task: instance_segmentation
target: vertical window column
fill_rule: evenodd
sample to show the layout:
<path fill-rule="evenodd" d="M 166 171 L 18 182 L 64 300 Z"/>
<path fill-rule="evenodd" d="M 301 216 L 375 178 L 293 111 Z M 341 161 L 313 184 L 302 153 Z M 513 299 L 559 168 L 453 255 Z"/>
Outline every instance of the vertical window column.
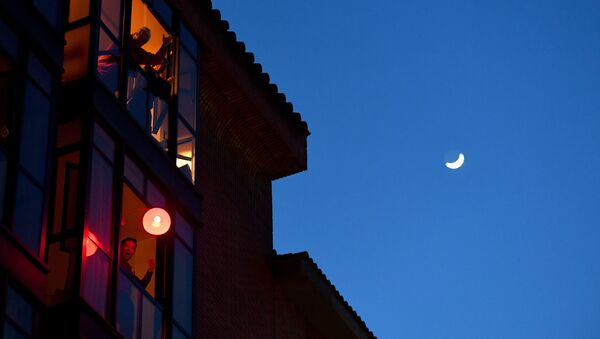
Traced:
<path fill-rule="evenodd" d="M 20 294 L 15 290 L 9 286 L 6 293 L 6 307 L 4 311 L 3 338 L 33 338 L 34 336 L 35 321 L 36 313 L 33 305 L 29 302 Z"/>
<path fill-rule="evenodd" d="M 20 119 L 21 123 L 19 139 L 19 157 L 17 169 L 16 186 L 14 202 L 14 212 L 12 222 L 13 233 L 29 247 L 34 253 L 39 254 L 41 248 L 43 203 L 45 183 L 49 133 L 49 127 L 51 120 L 51 103 L 50 99 L 52 83 L 51 75 L 48 71 L 35 56 L 29 55 L 28 72 L 29 77 L 26 81 L 24 98 L 23 111 Z"/>
<path fill-rule="evenodd" d="M 85 225 L 84 242 L 83 247 L 85 255 L 82 280 L 82 296 L 96 311 L 106 317 L 108 288 L 109 284 L 108 280 L 111 263 L 113 259 L 112 251 L 113 213 L 113 166 L 115 147 L 113 142 L 106 132 L 96 125 L 94 129 L 94 146 L 92 150 L 90 185 L 88 195 L 88 201 Z"/>
<path fill-rule="evenodd" d="M 194 274 L 193 270 L 194 238 L 194 231 L 188 221 L 177 212 L 175 219 L 174 256 L 173 254 L 173 302 L 172 306 L 173 314 L 173 338 L 191 338 L 193 333 L 193 324 L 192 320 L 193 306 L 193 290 Z"/>
<path fill-rule="evenodd" d="M 99 78 L 108 89 L 118 97 L 119 74 L 119 70 L 121 62 L 120 49 L 122 18 L 123 7 L 121 0 L 102 0 L 101 7 L 101 17 L 98 44 L 97 73 Z"/>
<path fill-rule="evenodd" d="M 197 74 L 198 70 L 197 61 L 197 42 L 183 24 L 180 27 L 179 71 L 178 82 L 178 105 L 177 132 L 177 145 L 176 166 L 194 183 L 196 173 L 195 173 L 197 130 L 197 89 L 198 79 Z"/>

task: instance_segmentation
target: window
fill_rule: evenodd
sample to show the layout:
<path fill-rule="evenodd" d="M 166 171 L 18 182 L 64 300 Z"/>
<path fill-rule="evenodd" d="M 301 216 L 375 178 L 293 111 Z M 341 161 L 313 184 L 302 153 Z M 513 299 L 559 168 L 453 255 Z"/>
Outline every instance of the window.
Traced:
<path fill-rule="evenodd" d="M 186 27 L 182 24 L 180 28 L 179 76 L 178 79 L 178 109 L 179 113 L 178 117 L 177 134 L 177 156 L 176 165 L 193 183 L 195 179 L 195 165 L 197 133 L 197 82 L 197 43 Z"/>
<path fill-rule="evenodd" d="M 108 275 L 113 259 L 112 235 L 113 227 L 113 216 L 112 212 L 113 202 L 113 177 L 114 143 L 103 129 L 95 124 L 91 167 L 90 184 L 85 229 L 84 250 L 86 254 L 82 279 L 82 295 L 97 312 L 105 316 L 108 290 Z"/>
<path fill-rule="evenodd" d="M 128 72 L 126 104 L 129 111 L 141 127 L 150 132 L 153 138 L 157 140 L 163 149 L 167 149 L 169 102 L 172 95 L 173 69 L 173 60 L 174 54 L 172 38 L 167 30 L 152 13 L 148 7 L 140 0 L 133 0 L 130 33 L 130 63 Z"/>
<path fill-rule="evenodd" d="M 52 83 L 50 73 L 38 58 L 32 54 L 28 55 L 27 74 L 21 96 L 16 86 L 18 77 L 10 59 L 0 52 L 0 128 L 0 209 L 5 225 L 9 225 L 14 235 L 35 254 L 39 254 L 42 248 L 44 195 L 49 134 L 49 126 L 51 122 L 51 93 Z M 17 161 L 11 164 L 7 161 L 12 155 L 16 155 Z M 8 178 L 7 174 L 13 172 L 15 177 Z M 11 210 L 7 210 L 3 203 L 7 203 Z M 14 115 L 15 110 L 19 114 Z M 19 129 L 19 133 L 13 132 Z M 9 179 L 12 185 L 8 185 Z"/>
<path fill-rule="evenodd" d="M 173 263 L 173 329 L 174 337 L 191 338 L 192 332 L 192 315 L 193 311 L 192 296 L 194 276 L 193 271 L 193 262 L 194 234 L 193 229 L 189 223 L 177 212 L 175 220 L 175 233 Z"/>
<path fill-rule="evenodd" d="M 198 43 L 183 23 L 179 25 L 180 38 L 177 51 L 170 32 L 174 14 L 165 0 L 133 0 L 125 2 L 121 0 L 100 0 L 100 18 L 98 22 L 95 72 L 100 81 L 127 109 L 130 115 L 139 126 L 156 140 L 159 146 L 170 154 L 181 172 L 194 184 L 196 173 L 196 153 L 198 138 Z M 63 81 L 73 81 L 88 75 L 90 30 L 94 27 L 90 12 L 90 0 L 70 1 L 66 38 Z M 129 22 L 129 27 L 122 27 L 123 22 Z M 130 20 L 123 15 L 130 12 Z M 123 10 L 130 5 L 131 11 Z"/>
<path fill-rule="evenodd" d="M 47 260 L 49 268 L 48 283 L 46 291 L 50 304 L 60 303 L 73 294 L 72 287 L 74 283 L 74 273 L 78 256 L 76 250 L 78 241 L 76 232 L 72 232 L 77 228 L 76 221 L 77 210 L 83 209 L 83 203 L 78 202 L 78 196 L 79 192 L 78 188 L 81 139 L 82 133 L 80 120 L 61 123 L 58 127 L 56 151 L 57 156 L 55 185 L 54 216 L 49 230 Z M 92 254 L 95 244 L 86 241 L 86 253 Z"/>
<path fill-rule="evenodd" d="M 33 338 L 36 319 L 36 313 L 33 305 L 29 302 L 13 288 L 9 286 L 6 293 L 6 307 L 4 311 L 5 318 L 4 321 L 4 338 Z"/>
<path fill-rule="evenodd" d="M 99 34 L 98 57 L 97 73 L 99 78 L 109 90 L 118 96 L 118 90 L 119 68 L 121 60 L 120 53 L 120 38 L 122 14 L 122 7 L 121 0 L 102 0 L 101 5 L 101 17 Z"/>
<path fill-rule="evenodd" d="M 38 10 L 46 19 L 50 23 L 53 28 L 57 29 L 59 28 L 60 18 L 59 12 L 60 4 L 60 0 L 34 0 L 33 2 L 35 6 Z"/>
<path fill-rule="evenodd" d="M 9 57 L 4 54 L 0 51 L 0 218 L 2 218 L 4 207 L 6 184 L 6 178 L 8 166 L 9 140 L 9 136 L 12 130 L 13 114 L 15 107 L 15 96 L 16 94 L 14 85 L 16 76 L 13 64 Z M 0 27 L 1 31 L 5 27 Z"/>
<path fill-rule="evenodd" d="M 119 238 L 121 242 L 120 254 L 120 267 L 118 279 L 117 306 L 117 330 L 126 338 L 159 338 L 162 332 L 162 306 L 156 301 L 165 297 L 164 287 L 157 283 L 164 274 L 158 267 L 164 267 L 164 256 L 160 254 L 159 248 L 164 247 L 163 240 L 146 232 L 142 225 L 142 219 L 145 213 L 149 208 L 156 207 L 166 208 L 166 200 L 164 196 L 157 188 L 144 174 L 129 157 L 125 157 L 122 212 Z"/>

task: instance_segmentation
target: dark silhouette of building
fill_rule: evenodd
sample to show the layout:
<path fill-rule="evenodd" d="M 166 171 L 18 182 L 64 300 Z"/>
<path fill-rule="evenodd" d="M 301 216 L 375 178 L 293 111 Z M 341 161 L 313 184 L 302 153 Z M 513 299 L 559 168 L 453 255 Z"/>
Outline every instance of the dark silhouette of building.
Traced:
<path fill-rule="evenodd" d="M 0 243 L 0 333 L 6 338 L 366 338 L 375 336 L 306 253 L 276 255 L 272 240 L 272 181 L 306 169 L 308 126 L 253 59 L 209 1 L 177 0 L 0 0 Z M 171 228 L 161 236 L 145 232 L 141 222 L 146 211 L 156 206 L 169 212 Z M 120 242 L 131 237 L 126 260 L 120 261 Z"/>

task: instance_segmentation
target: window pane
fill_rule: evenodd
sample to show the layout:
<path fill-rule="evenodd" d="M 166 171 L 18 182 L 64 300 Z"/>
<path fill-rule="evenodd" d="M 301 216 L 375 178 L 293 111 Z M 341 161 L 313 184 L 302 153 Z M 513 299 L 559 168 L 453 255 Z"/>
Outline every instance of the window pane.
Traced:
<path fill-rule="evenodd" d="M 15 291 L 9 287 L 7 291 L 6 310 L 6 316 L 12 320 L 17 323 L 20 328 L 28 333 L 32 333 L 34 312 L 33 306 L 22 297 Z"/>
<path fill-rule="evenodd" d="M 59 20 L 58 1 L 56 0 L 34 0 L 34 4 L 37 9 L 42 13 L 53 27 L 57 28 Z"/>
<path fill-rule="evenodd" d="M 0 147 L 7 147 L 11 134 L 13 131 L 12 125 L 15 108 L 14 104 L 16 95 L 15 84 L 16 75 L 12 63 L 7 56 L 0 51 Z"/>
<path fill-rule="evenodd" d="M 176 325 L 173 325 L 172 328 L 172 338 L 175 339 L 187 339 L 190 337 L 186 336 L 183 332 L 182 333 Z"/>
<path fill-rule="evenodd" d="M 6 25 L 1 19 L 0 21 L 0 46 L 14 59 L 18 58 L 17 57 L 18 45 L 18 41 L 15 35 Z"/>
<path fill-rule="evenodd" d="M 90 251 L 86 257 L 85 265 L 82 280 L 82 296 L 100 315 L 105 316 L 108 279 L 109 265 L 109 259 L 104 252 L 98 249 L 92 255 Z M 84 249 L 92 245 L 87 241 L 89 241 L 87 237 L 86 240 L 87 244 L 84 244 Z"/>
<path fill-rule="evenodd" d="M 53 233 L 59 233 L 64 230 L 75 228 L 76 224 L 77 197 L 78 179 L 78 172 L 79 152 L 73 152 L 59 157 L 57 162 L 56 173 L 56 178 L 53 229 Z"/>
<path fill-rule="evenodd" d="M 133 283 L 129 279 L 126 274 L 120 270 L 119 275 L 117 295 L 117 330 L 127 339 L 137 337 L 137 326 L 140 310 L 139 302 L 140 302 L 141 293 Z"/>
<path fill-rule="evenodd" d="M 173 318 L 189 333 L 191 333 L 192 325 L 192 293 L 193 271 L 193 259 L 192 255 L 183 245 L 180 241 L 176 239 L 175 244 L 173 267 L 174 271 L 173 292 Z"/>
<path fill-rule="evenodd" d="M 113 190 L 113 177 L 112 168 L 109 163 L 94 150 L 92 160 L 92 169 L 88 210 L 87 225 L 90 231 L 95 235 L 102 246 L 109 252 L 111 248 Z"/>
<path fill-rule="evenodd" d="M 148 92 L 146 91 L 147 83 L 146 79 L 141 71 L 129 71 L 128 78 L 127 95 L 127 99 L 126 101 L 128 110 L 139 125 L 145 130 L 147 130 L 147 126 L 146 122 L 147 118 L 146 109 L 149 104 Z"/>
<path fill-rule="evenodd" d="M 144 295 L 143 298 L 142 317 L 141 338 L 160 338 L 162 333 L 162 313 L 160 309 L 156 307 L 152 301 L 148 297 Z"/>
<path fill-rule="evenodd" d="M 191 57 L 196 60 L 197 54 L 197 42 L 196 40 L 191 33 L 186 27 L 183 23 L 180 27 L 180 39 L 183 44 L 187 50 L 191 53 Z"/>
<path fill-rule="evenodd" d="M 101 17 L 102 22 L 107 26 L 112 33 L 114 37 L 120 38 L 121 24 L 121 0 L 102 0 Z"/>
<path fill-rule="evenodd" d="M 176 162 L 177 167 L 193 182 L 194 180 L 194 174 L 195 142 L 195 138 L 190 130 L 179 120 L 178 127 L 177 151 Z"/>
<path fill-rule="evenodd" d="M 193 229 L 189 223 L 178 213 L 176 213 L 176 221 L 175 230 L 178 236 L 179 235 L 189 248 L 193 248 L 193 239 L 194 233 Z"/>
<path fill-rule="evenodd" d="M 105 32 L 104 28 L 100 28 L 100 32 L 98 49 L 97 70 L 99 78 L 115 96 L 118 95 L 117 88 L 118 90 L 118 81 L 120 57 L 120 52 L 118 44 Z"/>
<path fill-rule="evenodd" d="M 115 147 L 112 139 L 105 130 L 101 128 L 97 123 L 94 127 L 94 145 L 98 147 L 103 153 L 106 156 L 112 161 L 114 158 L 114 151 Z"/>
<path fill-rule="evenodd" d="M 7 321 L 6 323 L 5 321 L 4 335 L 3 339 L 27 339 L 27 337 L 17 330 L 12 324 Z"/>
<path fill-rule="evenodd" d="M 69 13 L 69 23 L 70 23 L 88 16 L 89 10 L 90 5 L 89 0 L 71 0 L 70 2 Z"/>
<path fill-rule="evenodd" d="M 180 114 L 191 127 L 195 129 L 196 127 L 196 96 L 197 74 L 197 69 L 196 64 L 190 55 L 182 48 L 180 51 L 180 63 L 178 101 Z"/>
<path fill-rule="evenodd" d="M 45 170 L 48 139 L 48 129 L 50 113 L 50 106 L 48 100 L 42 93 L 31 81 L 27 81 L 24 108 L 22 119 L 21 133 L 20 162 L 35 178 L 41 184 L 44 180 Z"/>
<path fill-rule="evenodd" d="M 48 266 L 51 268 L 48 274 L 48 283 L 46 287 L 46 295 L 50 304 L 54 304 L 63 302 L 73 295 L 72 286 L 74 272 L 75 254 L 74 248 L 76 247 L 76 243 L 75 238 L 70 238 L 53 243 L 48 246 Z"/>
<path fill-rule="evenodd" d="M 130 158 L 126 156 L 125 159 L 125 164 L 124 173 L 125 177 L 141 195 L 144 193 L 144 176 L 141 171 Z"/>
<path fill-rule="evenodd" d="M 13 231 L 34 253 L 38 253 L 39 249 L 41 232 L 41 219 L 43 203 L 43 195 L 41 190 L 36 186 L 24 175 L 20 173 L 17 178 L 17 187 L 15 201 L 15 205 L 13 225 Z"/>
<path fill-rule="evenodd" d="M 82 134 L 80 121 L 78 120 L 68 122 L 59 124 L 58 129 L 57 136 L 56 147 L 59 148 L 72 144 L 79 142 L 81 139 L 81 134 Z"/>
<path fill-rule="evenodd" d="M 167 26 L 171 27 L 171 21 L 172 13 L 171 9 L 164 0 L 154 0 L 153 3 L 152 7 L 158 12 L 159 17 L 165 22 Z"/>
<path fill-rule="evenodd" d="M 67 82 L 75 80 L 83 77 L 87 74 L 87 69 L 89 50 L 89 34 L 90 27 L 88 23 L 87 25 L 80 27 L 70 31 L 66 32 L 65 36 L 66 44 L 64 51 L 64 72 L 62 77 L 62 81 Z"/>
<path fill-rule="evenodd" d="M 152 208 L 157 207 L 165 208 L 166 206 L 166 200 L 161 192 L 149 181 L 148 180 L 147 191 L 147 198 Z"/>
<path fill-rule="evenodd" d="M 157 96 L 151 95 L 152 101 L 150 109 L 151 118 L 150 125 L 151 135 L 160 143 L 162 148 L 166 150 L 167 146 L 168 132 L 168 114 L 169 110 L 167 101 Z"/>
<path fill-rule="evenodd" d="M 37 57 L 30 53 L 28 61 L 28 73 L 30 74 L 31 78 L 39 84 L 45 92 L 46 94 L 50 94 L 51 87 L 52 83 L 51 75 L 49 71 L 43 65 Z"/>
<path fill-rule="evenodd" d="M 162 45 L 162 37 L 169 34 L 163 25 L 159 22 L 151 11 L 147 7 L 143 0 L 132 0 L 132 8 L 130 32 L 133 34 L 138 31 L 141 27 L 147 27 L 150 31 L 150 40 L 141 47 L 149 53 L 156 53 Z"/>

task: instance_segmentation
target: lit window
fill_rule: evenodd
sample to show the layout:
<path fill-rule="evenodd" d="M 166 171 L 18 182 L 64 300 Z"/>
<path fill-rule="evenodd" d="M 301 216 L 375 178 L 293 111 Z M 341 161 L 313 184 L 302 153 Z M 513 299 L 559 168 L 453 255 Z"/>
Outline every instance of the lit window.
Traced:
<path fill-rule="evenodd" d="M 172 94 L 173 70 L 173 49 L 172 38 L 165 28 L 157 19 L 146 5 L 140 0 L 133 0 L 129 42 L 130 46 L 130 65 L 128 74 L 126 103 L 129 111 L 140 126 L 150 133 L 161 145 L 165 149 L 167 148 L 168 128 L 168 101 Z"/>
<path fill-rule="evenodd" d="M 197 130 L 197 61 L 197 44 L 192 35 L 184 25 L 180 25 L 181 36 L 180 41 L 179 61 L 178 92 L 178 106 L 177 145 L 177 152 L 176 165 L 193 183 L 195 180 L 195 169 Z"/>
<path fill-rule="evenodd" d="M 105 315 L 108 289 L 108 274 L 113 256 L 112 245 L 113 217 L 113 166 L 112 168 L 114 144 L 106 132 L 95 124 L 94 133 L 94 146 L 92 150 L 91 177 L 90 185 L 83 247 L 86 254 L 82 279 L 82 295 L 98 313 Z"/>
<path fill-rule="evenodd" d="M 164 256 L 159 256 L 157 249 L 160 245 L 160 238 L 145 231 L 142 222 L 145 213 L 152 207 L 165 207 L 166 201 L 164 196 L 156 187 L 130 159 L 125 157 L 125 184 L 123 184 L 123 201 L 119 234 L 121 240 L 119 257 L 120 265 L 117 288 L 117 329 L 125 338 L 150 338 L 159 336 L 162 331 L 162 306 L 154 299 L 160 296 L 164 296 L 164 292 L 158 289 L 156 282 L 165 273 L 157 271 L 157 266 L 165 267 L 159 263 L 164 261 Z"/>

